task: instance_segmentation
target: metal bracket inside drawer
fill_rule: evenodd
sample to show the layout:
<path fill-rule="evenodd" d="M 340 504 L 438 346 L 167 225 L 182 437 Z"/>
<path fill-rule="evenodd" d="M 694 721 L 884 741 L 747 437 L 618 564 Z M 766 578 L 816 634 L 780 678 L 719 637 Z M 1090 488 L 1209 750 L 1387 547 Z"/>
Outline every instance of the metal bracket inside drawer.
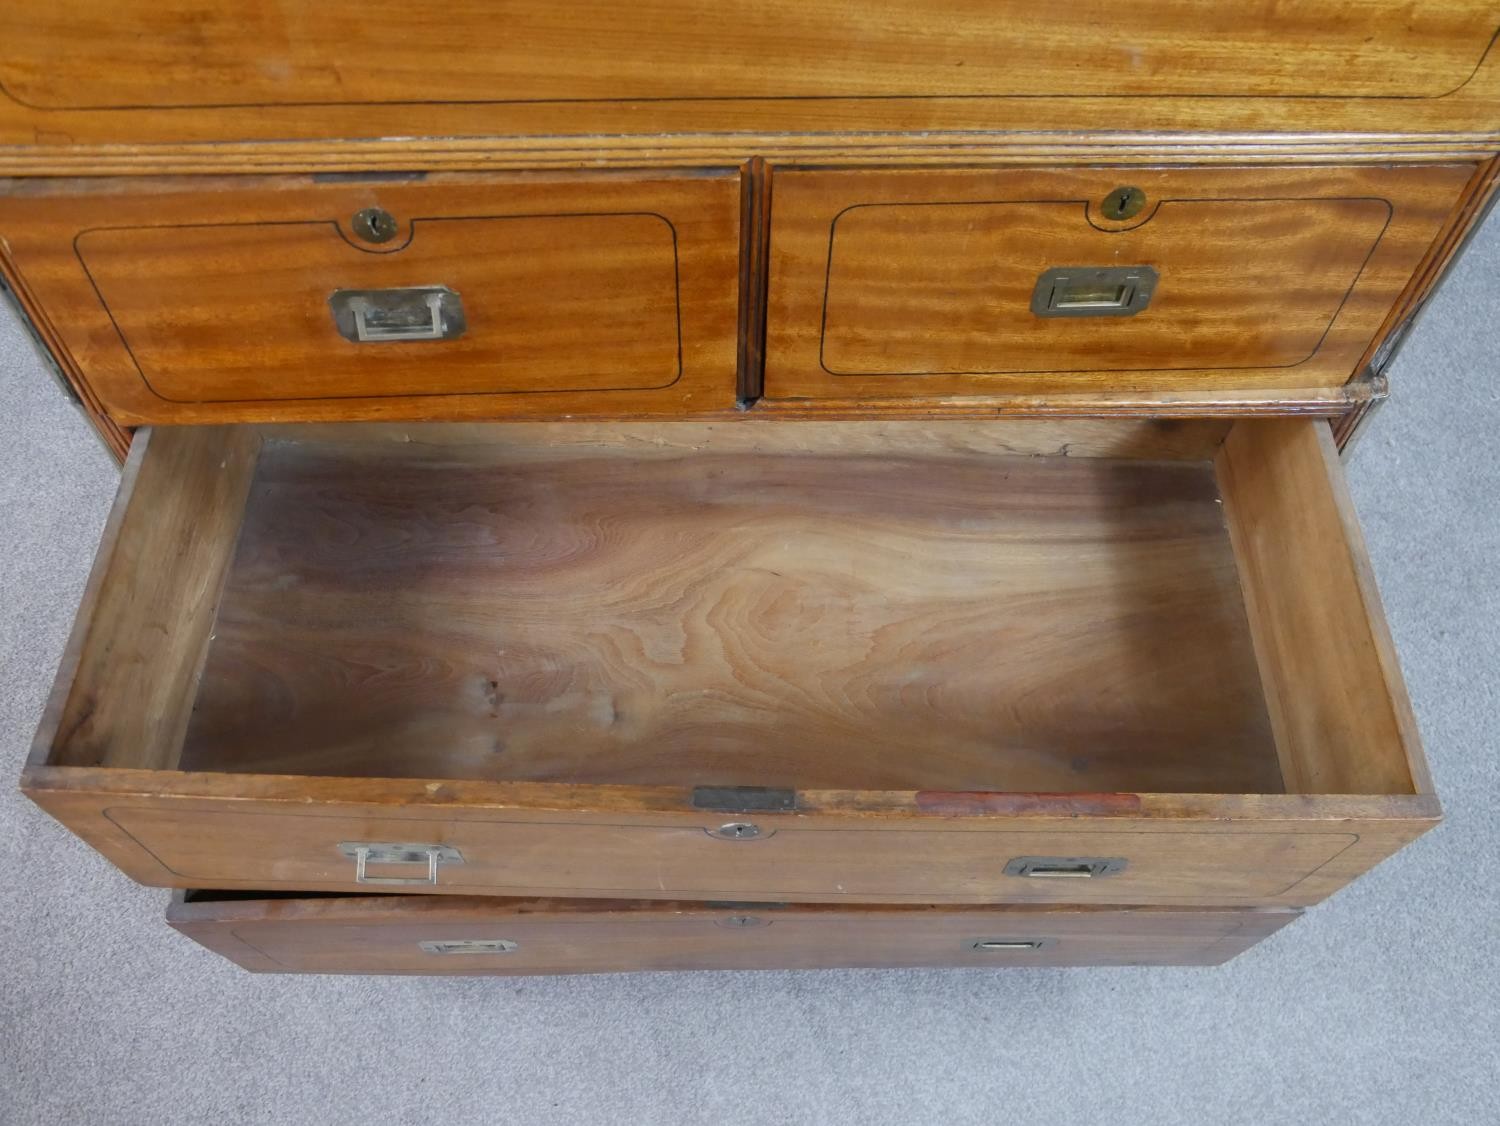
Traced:
<path fill-rule="evenodd" d="M 381 885 L 437 885 L 440 865 L 460 865 L 464 863 L 462 855 L 458 849 L 441 845 L 421 843 L 361 842 L 341 842 L 338 846 L 339 852 L 355 861 L 355 882 L 360 884 Z M 367 875 L 368 865 L 393 865 L 397 864 L 420 864 L 426 867 L 425 875 L 417 877 L 381 877 Z"/>

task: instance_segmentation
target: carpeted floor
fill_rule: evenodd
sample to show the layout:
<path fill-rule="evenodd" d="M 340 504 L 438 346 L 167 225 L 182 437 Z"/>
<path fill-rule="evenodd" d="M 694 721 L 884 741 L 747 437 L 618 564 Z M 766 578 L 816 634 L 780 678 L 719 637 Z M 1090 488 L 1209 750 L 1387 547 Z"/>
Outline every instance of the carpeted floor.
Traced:
<path fill-rule="evenodd" d="M 1500 215 L 1496 215 L 1434 304 L 1393 371 L 1394 395 L 1354 454 L 1351 479 L 1448 820 L 1438 831 L 1239 960 L 1217 970 L 1141 970 L 764 973 L 471 980 L 251 976 L 174 935 L 160 919 L 167 893 L 135 886 L 13 791 L 116 483 L 114 464 L 43 373 L 18 327 L 0 313 L 0 415 L 9 424 L 0 462 L 0 831 L 4 860 L 0 900 L 0 1122 L 150 1126 L 258 1123 L 338 1124 L 665 1123 L 1053 1124 L 1418 1123 L 1500 1123 L 1500 340 Z"/>

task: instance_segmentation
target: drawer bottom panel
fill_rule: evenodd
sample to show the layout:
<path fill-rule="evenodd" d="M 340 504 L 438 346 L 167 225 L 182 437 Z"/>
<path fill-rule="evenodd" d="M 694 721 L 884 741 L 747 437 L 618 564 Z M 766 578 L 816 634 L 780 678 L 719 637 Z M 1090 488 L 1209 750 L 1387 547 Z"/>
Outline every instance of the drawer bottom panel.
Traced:
<path fill-rule="evenodd" d="M 167 917 L 175 929 L 250 971 L 267 972 L 474 975 L 523 975 L 642 971 L 847 968 L 1163 965 L 1213 965 L 1227 961 L 1297 917 L 1300 911 L 1284 909 L 1213 909 L 900 906 L 471 898 L 444 896 L 258 896 L 254 893 L 201 891 L 176 894 Z"/>

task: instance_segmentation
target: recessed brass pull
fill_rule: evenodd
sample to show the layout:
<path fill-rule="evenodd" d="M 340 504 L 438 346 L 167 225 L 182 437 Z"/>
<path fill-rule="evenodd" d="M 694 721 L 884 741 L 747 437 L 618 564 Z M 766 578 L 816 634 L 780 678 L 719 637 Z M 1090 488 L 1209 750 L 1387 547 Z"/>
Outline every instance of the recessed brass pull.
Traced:
<path fill-rule="evenodd" d="M 1052 879 L 1084 879 L 1099 878 L 1117 874 L 1124 870 L 1127 862 L 1122 858 L 1078 857 L 1033 857 L 1015 857 L 1005 865 L 1004 874 L 1017 877 Z"/>
<path fill-rule="evenodd" d="M 1030 308 L 1036 316 L 1048 318 L 1065 317 L 1132 316 L 1148 308 L 1160 278 L 1154 268 L 1147 266 L 1113 267 L 1051 267 L 1040 275 L 1033 291 Z"/>
<path fill-rule="evenodd" d="M 1051 943 L 1051 939 L 982 939 L 974 940 L 968 944 L 970 949 L 983 952 L 1025 952 L 1038 950 Z"/>
<path fill-rule="evenodd" d="M 419 942 L 420 949 L 425 953 L 435 955 L 463 955 L 508 953 L 516 951 L 520 946 L 516 941 L 505 939 L 493 939 L 489 940 L 432 940 Z"/>

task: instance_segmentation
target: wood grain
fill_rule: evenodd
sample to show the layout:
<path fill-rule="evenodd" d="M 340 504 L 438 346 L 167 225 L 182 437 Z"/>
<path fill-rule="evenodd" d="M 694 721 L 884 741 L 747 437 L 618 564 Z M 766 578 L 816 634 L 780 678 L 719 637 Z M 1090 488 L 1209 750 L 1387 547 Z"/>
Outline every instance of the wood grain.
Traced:
<path fill-rule="evenodd" d="M 1188 0 L 1144 0 L 1128 9 L 1094 0 L 1048 10 L 1029 3 L 958 0 L 914 6 L 893 0 L 765 0 L 727 10 L 695 0 L 661 0 L 630 6 L 591 0 L 560 6 L 531 1 L 508 4 L 501 17 L 483 3 L 451 4 L 440 19 L 420 21 L 393 0 L 329 0 L 312 8 L 222 0 L 16 1 L 9 14 L 7 51 L 0 67 L 5 112 L 0 137 L 16 145 L 203 140 L 725 131 L 826 131 L 865 124 L 905 130 L 1090 127 L 1102 120 L 1133 129 L 1307 129 L 1319 126 L 1370 132 L 1429 127 L 1494 131 L 1496 15 L 1486 0 L 1306 0 L 1225 11 Z"/>
<path fill-rule="evenodd" d="M 593 415 L 731 410 L 735 403 L 739 196 L 735 173 L 699 176 L 538 178 L 454 176 L 326 183 L 307 178 L 22 184 L 0 198 L 4 257 L 52 324 L 60 344 L 117 423 L 231 420 L 258 410 L 278 417 Z M 469 330 L 458 340 L 360 345 L 337 332 L 327 301 L 335 290 L 445 284 L 461 294 Z M 349 228 L 354 213 L 381 207 L 398 219 L 398 235 L 386 245 L 364 243 Z"/>
<path fill-rule="evenodd" d="M 556 446 L 515 457 L 503 435 L 495 446 L 346 445 L 270 440 L 262 454 L 183 753 L 184 769 L 645 784 L 765 785 L 802 788 L 1276 792 L 1280 786 L 1230 549 L 1209 464 L 1080 458 L 967 457 L 913 448 L 871 456 L 836 450 L 718 452 L 710 431 L 698 447 L 669 458 L 635 455 L 632 442 L 606 438 L 570 460 Z"/>
<path fill-rule="evenodd" d="M 90 229 L 73 240 L 79 258 L 151 392 L 173 403 L 420 396 L 426 394 L 520 394 L 667 389 L 681 377 L 678 268 L 674 227 L 658 213 L 406 218 L 391 247 L 373 247 L 347 232 L 347 216 L 321 221 Z M 381 290 L 440 283 L 458 294 L 466 321 L 465 333 L 454 340 L 357 344 L 340 336 L 327 303 L 336 290 Z"/>
<path fill-rule="evenodd" d="M 858 398 L 759 399 L 750 407 L 755 417 L 765 419 L 904 420 L 949 419 L 1011 421 L 1101 419 L 1148 419 L 1160 421 L 1296 416 L 1339 417 L 1358 408 L 1373 396 L 1378 382 L 1360 376 L 1338 387 L 1323 388 L 1136 391 L 1107 388 L 1084 391 L 1059 391 L 1023 393 L 997 392 L 967 395 L 865 395 Z"/>
<path fill-rule="evenodd" d="M 174 898 L 167 916 L 170 925 L 193 940 L 251 971 L 447 975 L 500 975 L 706 969 L 873 968 L 919 966 L 991 969 L 1027 966 L 1221 964 L 1298 917 L 1292 910 L 1197 910 L 1066 908 L 951 908 L 754 904 L 712 908 L 689 902 L 528 900 L 440 897 L 248 899 L 209 892 Z M 518 948 L 499 954 L 434 955 L 421 950 L 421 942 L 508 939 Z M 1040 941 L 1037 949 L 975 949 L 976 941 Z"/>
<path fill-rule="evenodd" d="M 1089 419 L 899 419 L 882 416 L 860 419 L 792 418 L 749 411 L 719 419 L 669 422 L 625 420 L 552 422 L 368 424 L 279 424 L 254 427 L 266 439 L 337 447 L 364 456 L 411 447 L 451 450 L 454 458 L 478 463 L 541 464 L 557 461 L 688 458 L 705 451 L 728 457 L 766 455 L 801 457 L 846 455 L 856 458 L 940 457 L 976 460 L 999 458 L 1112 458 L 1145 461 L 1212 461 L 1233 422 L 1211 418 L 1171 419 L 1114 416 Z"/>
<path fill-rule="evenodd" d="M 713 14 L 699 0 L 662 0 L 623 8 L 606 0 L 580 0 L 563 8 L 534 2 L 510 4 L 501 17 L 482 4 L 454 4 L 439 19 L 415 22 L 395 0 L 331 0 L 295 15 L 274 5 L 178 0 L 65 0 L 19 5 L 1 75 L 12 98 L 42 109 L 482 101 L 703 98 L 947 95 L 1253 95 L 1343 97 L 1441 97 L 1469 80 L 1499 27 L 1492 6 L 1478 0 L 1399 4 L 1386 0 L 1295 3 L 1216 14 L 1189 0 L 1143 0 L 1127 10 L 1088 0 L 1051 13 L 1026 4 L 928 3 L 917 10 L 893 0 L 827 0 L 815 5 L 769 0 Z"/>
<path fill-rule="evenodd" d="M 1231 431 L 1216 461 L 1226 512 L 1239 560 L 1250 619 L 1288 789 L 1301 793 L 1393 792 L 1409 785 L 1418 793 L 1432 793 L 1419 737 L 1332 434 L 1326 427 L 1279 420 Z"/>
<path fill-rule="evenodd" d="M 1031 202 L 857 205 L 839 214 L 830 238 L 820 363 L 832 375 L 1061 374 L 1110 370 L 1125 384 L 1139 371 L 1196 368 L 1233 380 L 1235 369 L 1291 368 L 1311 359 L 1385 231 L 1392 211 L 1381 199 L 1160 201 L 1145 224 L 1101 230 L 1089 202 Z M 1037 318 L 1029 307 L 1039 275 L 1061 263 L 1108 266 L 1151 264 L 1164 280 L 1143 313 L 1119 318 Z"/>
<path fill-rule="evenodd" d="M 1475 169 L 1469 164 L 1392 169 L 1134 169 L 978 170 L 966 172 L 784 171 L 776 173 L 765 386 L 770 399 L 975 395 L 985 392 L 1049 394 L 1090 389 L 1128 390 L 1336 386 L 1346 382 L 1457 205 Z M 1064 266 L 1151 266 L 1161 275 L 1150 307 L 1132 317 L 1040 318 L 1030 311 L 1032 289 L 1043 270 Z M 1099 202 L 1121 184 L 1146 192 L 1146 210 L 1128 221 L 1105 220 Z"/>
<path fill-rule="evenodd" d="M 77 766 L 169 767 L 175 764 L 193 703 L 197 676 L 213 626 L 221 585 L 232 554 L 259 453 L 260 435 L 246 428 L 202 428 L 147 432 L 137 437 L 36 743 L 50 761 Z"/>

